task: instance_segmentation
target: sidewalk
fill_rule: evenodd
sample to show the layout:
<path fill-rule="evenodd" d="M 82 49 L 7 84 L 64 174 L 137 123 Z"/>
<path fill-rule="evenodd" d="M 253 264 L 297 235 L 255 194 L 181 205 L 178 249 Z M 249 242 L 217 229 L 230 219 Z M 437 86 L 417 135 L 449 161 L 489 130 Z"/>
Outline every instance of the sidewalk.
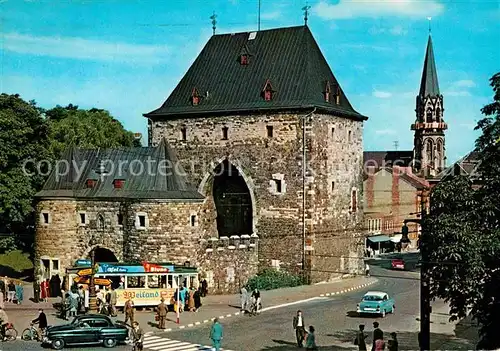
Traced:
<path fill-rule="evenodd" d="M 261 291 L 263 303 L 263 313 L 279 306 L 291 304 L 306 300 L 341 294 L 351 291 L 364 288 L 377 282 L 375 278 L 363 276 L 338 280 L 334 282 L 265 291 Z M 185 312 L 180 314 L 180 323 L 176 324 L 176 313 L 168 312 L 166 331 L 195 327 L 212 321 L 216 317 L 223 318 L 234 318 L 240 316 L 240 298 L 238 293 L 230 295 L 218 295 L 208 296 L 202 299 L 202 306 L 198 312 Z M 67 322 L 57 318 L 57 312 L 51 304 L 60 300 L 55 298 L 48 303 L 35 304 L 31 301 L 26 301 L 21 305 L 6 304 L 6 310 L 10 318 L 15 324 L 18 331 L 23 329 L 29 325 L 29 321 L 37 317 L 39 307 L 43 308 L 48 317 L 49 325 L 63 324 Z M 157 327 L 157 322 L 153 321 L 155 313 L 151 310 L 136 311 L 135 318 L 146 332 L 160 331 Z M 120 312 L 117 317 L 112 319 L 119 321 L 124 321 L 125 315 Z"/>

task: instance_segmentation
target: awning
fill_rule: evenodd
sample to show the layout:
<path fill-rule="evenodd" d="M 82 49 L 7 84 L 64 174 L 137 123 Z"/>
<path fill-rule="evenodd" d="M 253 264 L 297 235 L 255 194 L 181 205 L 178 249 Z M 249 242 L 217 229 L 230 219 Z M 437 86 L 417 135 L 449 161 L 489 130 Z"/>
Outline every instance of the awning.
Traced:
<path fill-rule="evenodd" d="M 402 234 L 398 234 L 394 235 L 391 239 L 391 241 L 395 243 L 399 243 L 400 242 L 402 238 Z"/>
<path fill-rule="evenodd" d="M 391 238 L 385 235 L 377 235 L 375 236 L 371 236 L 367 237 L 367 239 L 374 243 L 384 242 L 391 241 Z"/>

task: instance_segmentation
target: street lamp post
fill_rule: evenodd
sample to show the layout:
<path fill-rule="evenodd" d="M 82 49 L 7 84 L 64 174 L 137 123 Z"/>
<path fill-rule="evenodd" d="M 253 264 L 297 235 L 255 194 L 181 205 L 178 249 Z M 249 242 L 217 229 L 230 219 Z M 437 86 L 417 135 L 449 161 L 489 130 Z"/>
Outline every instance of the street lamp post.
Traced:
<path fill-rule="evenodd" d="M 91 264 L 92 274 L 90 275 L 89 288 L 89 310 L 92 312 L 97 312 L 97 303 L 95 286 L 94 282 L 94 278 L 95 270 L 94 272 L 95 260 L 95 247 L 91 252 Z"/>

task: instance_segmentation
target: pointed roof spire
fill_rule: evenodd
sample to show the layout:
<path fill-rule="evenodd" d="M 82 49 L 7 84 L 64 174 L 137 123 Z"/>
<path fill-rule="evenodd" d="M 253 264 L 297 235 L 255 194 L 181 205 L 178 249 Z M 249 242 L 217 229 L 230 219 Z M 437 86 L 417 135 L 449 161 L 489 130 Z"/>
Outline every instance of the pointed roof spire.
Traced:
<path fill-rule="evenodd" d="M 426 54 L 424 64 L 421 82 L 420 89 L 420 96 L 429 96 L 427 95 L 435 96 L 440 94 L 439 89 L 437 72 L 435 62 L 433 50 L 432 40 L 430 35 L 429 35 Z"/>

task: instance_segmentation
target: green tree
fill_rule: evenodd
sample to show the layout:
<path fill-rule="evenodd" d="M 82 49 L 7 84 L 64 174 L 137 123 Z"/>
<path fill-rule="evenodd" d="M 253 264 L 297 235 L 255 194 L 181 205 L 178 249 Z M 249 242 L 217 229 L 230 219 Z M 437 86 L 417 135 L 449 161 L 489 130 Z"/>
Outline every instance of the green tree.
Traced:
<path fill-rule="evenodd" d="M 476 141 L 476 150 L 479 155 L 480 164 L 477 171 L 480 176 L 480 188 L 469 179 L 462 176 L 457 176 L 441 183 L 432 190 L 430 212 L 424 224 L 428 233 L 422 242 L 429 248 L 429 261 L 432 262 L 431 277 L 431 293 L 433 297 L 445 299 L 451 306 L 451 319 L 464 318 L 469 312 L 481 325 L 481 340 L 478 346 L 482 349 L 495 349 L 500 347 L 500 336 L 497 330 L 500 325 L 500 110 L 500 73 L 496 73 L 490 80 L 494 93 L 494 101 L 484 107 L 481 111 L 485 117 L 479 121 L 476 129 L 481 130 L 482 134 Z"/>
<path fill-rule="evenodd" d="M 124 129 L 121 123 L 116 119 L 112 117 L 108 111 L 94 108 L 89 110 L 80 109 L 76 106 L 71 104 L 65 107 L 58 106 L 45 112 L 46 119 L 50 130 L 51 150 L 55 158 L 59 158 L 64 150 L 70 145 L 83 148 L 104 148 L 123 147 L 140 146 L 140 141 L 135 139 L 133 133 Z"/>
<path fill-rule="evenodd" d="M 41 160 L 47 156 L 48 136 L 48 128 L 42 117 L 41 110 L 37 108 L 35 102 L 26 102 L 17 95 L 0 94 L 0 233 L 9 235 L 14 232 L 24 232 L 26 228 L 25 222 L 31 215 L 33 211 L 32 197 L 43 183 L 43 177 L 39 175 L 32 176 L 29 174 L 36 174 L 35 164 L 26 161 L 33 160 Z"/>

